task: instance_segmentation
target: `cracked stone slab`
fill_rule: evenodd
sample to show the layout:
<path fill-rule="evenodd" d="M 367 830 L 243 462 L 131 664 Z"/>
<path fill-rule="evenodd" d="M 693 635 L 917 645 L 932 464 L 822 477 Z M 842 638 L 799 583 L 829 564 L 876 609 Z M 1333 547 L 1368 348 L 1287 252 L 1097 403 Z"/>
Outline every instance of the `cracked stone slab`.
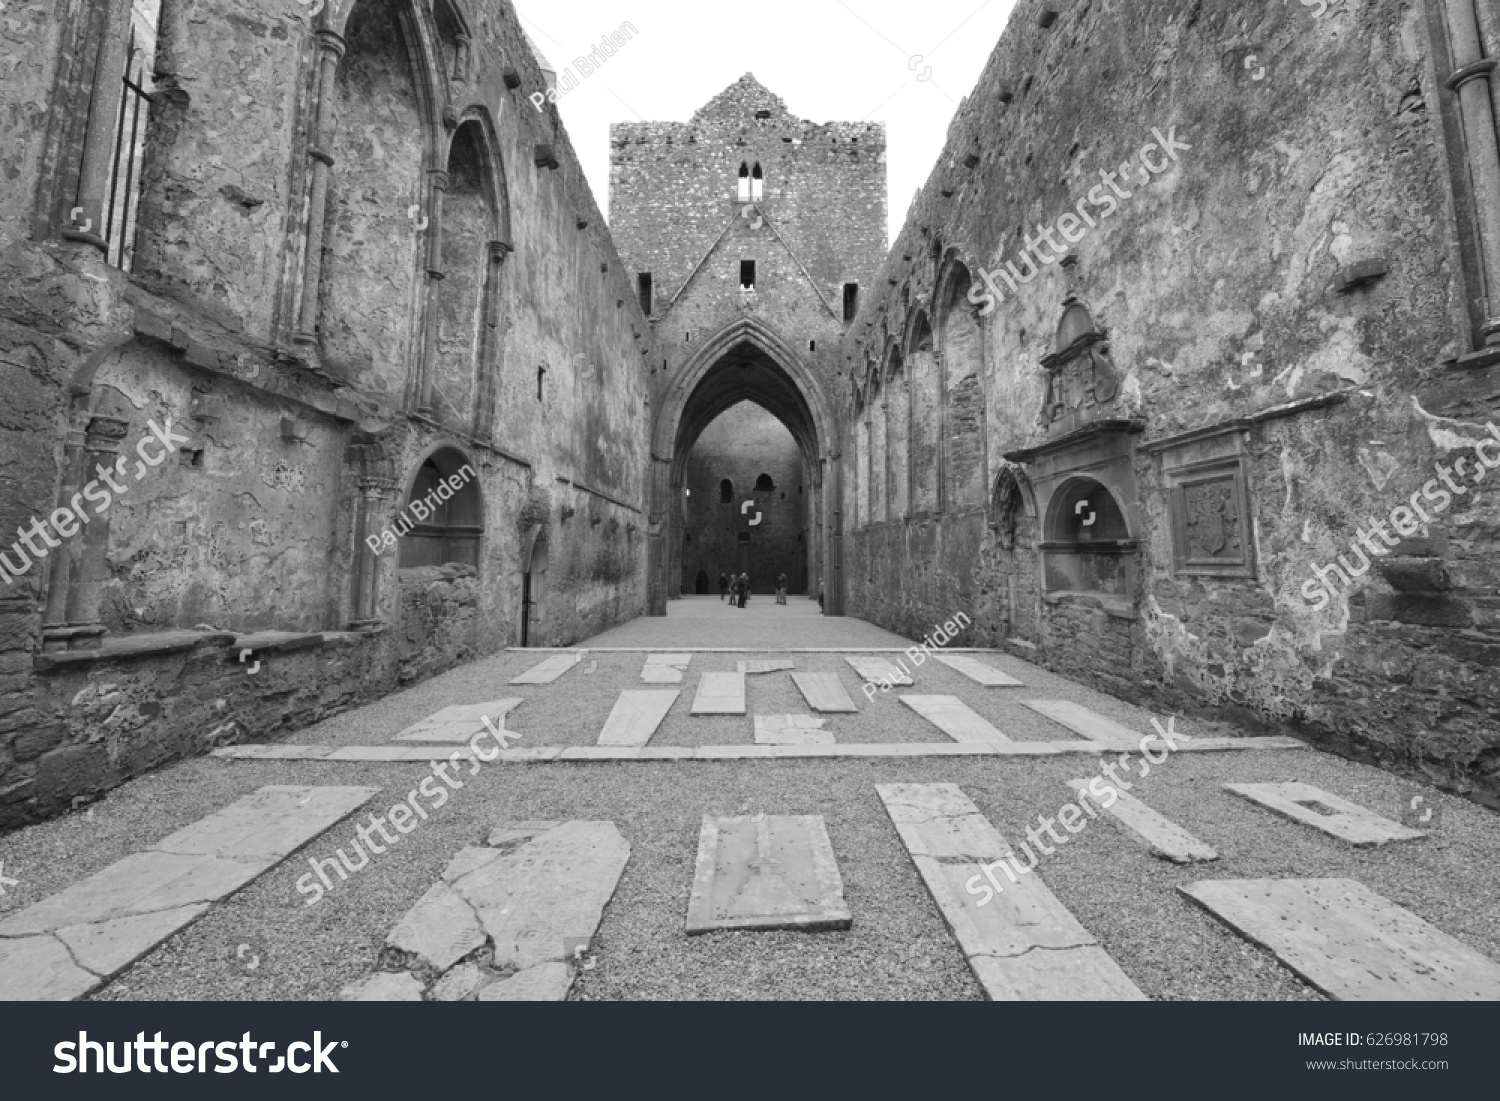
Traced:
<path fill-rule="evenodd" d="M 811 715 L 799 714 L 780 714 L 776 715 L 755 715 L 755 743 L 762 745 L 831 745 L 836 742 L 832 733 L 822 729 L 825 720 Z"/>
<path fill-rule="evenodd" d="M 845 660 L 865 682 L 876 684 L 885 684 L 891 686 L 909 686 L 915 684 L 909 673 L 899 666 L 880 658 L 864 656 L 848 656 Z"/>
<path fill-rule="evenodd" d="M 876 789 L 939 910 L 989 998 L 993 1000 L 1145 1000 L 1145 996 L 1034 872 L 1020 874 L 1013 884 L 1000 868 L 994 872 L 1003 889 L 997 892 L 989 884 L 981 864 L 1013 854 L 1009 845 L 955 784 L 887 784 Z"/>
<path fill-rule="evenodd" d="M 1087 740 L 1105 745 L 1117 750 L 1138 750 L 1144 735 L 1077 703 L 1063 700 L 1021 700 L 1025 706 L 1070 729 Z M 1190 740 L 1186 736 L 1174 733 L 1174 737 L 1180 737 L 1184 743 Z"/>
<path fill-rule="evenodd" d="M 454 865 L 450 862 L 449 871 L 445 871 L 444 878 L 431 886 L 418 901 L 400 920 L 387 937 L 386 946 L 415 955 L 418 962 L 440 973 L 446 971 L 463 958 L 485 944 L 485 933 L 473 909 L 446 881 Z M 494 851 L 465 849 L 454 860 L 463 860 L 467 854 L 482 853 L 487 857 L 494 857 Z"/>
<path fill-rule="evenodd" d="M 648 655 L 641 673 L 642 682 L 658 684 L 677 684 L 682 682 L 684 673 L 691 661 L 692 653 L 653 653 Z"/>
<path fill-rule="evenodd" d="M 795 668 L 794 661 L 789 658 L 774 658 L 738 662 L 738 671 L 742 674 L 763 674 L 782 671 L 790 671 Z"/>
<path fill-rule="evenodd" d="M 568 965 L 556 962 L 546 962 L 525 969 L 508 978 L 491 984 L 479 992 L 478 1001 L 564 1001 L 571 987 L 573 974 Z"/>
<path fill-rule="evenodd" d="M 1208 880 L 1178 888 L 1244 937 L 1273 951 L 1280 963 L 1335 1000 L 1500 1001 L 1500 965 L 1353 879 Z"/>
<path fill-rule="evenodd" d="M 621 692 L 598 738 L 598 746 L 645 746 L 680 695 L 679 690 L 627 690 Z"/>
<path fill-rule="evenodd" d="M 1183 828 L 1140 801 L 1115 787 L 1116 799 L 1106 808 L 1102 800 L 1095 800 L 1098 806 L 1123 827 L 1126 833 L 1149 849 L 1152 854 L 1172 862 L 1182 864 L 1218 860 L 1217 852 Z M 1080 799 L 1088 794 L 1086 780 L 1076 779 L 1068 782 Z"/>
<path fill-rule="evenodd" d="M 1297 782 L 1280 783 L 1229 783 L 1224 785 L 1227 790 L 1292 820 L 1308 825 L 1358 847 L 1376 847 L 1398 841 L 1424 839 L 1428 833 L 1404 826 L 1313 785 Z"/>
<path fill-rule="evenodd" d="M 362 806 L 378 788 L 266 786 L 161 840 L 154 848 L 131 854 L 51 896 L 0 920 L 0 1000 L 51 1000 L 77 997 L 98 986 L 206 912 L 210 904 L 229 895 Z"/>
<path fill-rule="evenodd" d="M 492 847 L 504 846 L 519 840 L 530 840 L 561 825 L 561 820 L 504 822 L 496 825 L 486 839 L 486 845 Z"/>
<path fill-rule="evenodd" d="M 999 744 L 1011 744 L 1011 740 L 956 696 L 903 694 L 900 698 L 906 705 L 937 727 L 955 742 L 989 742 Z"/>
<path fill-rule="evenodd" d="M 479 704 L 455 705 L 444 708 L 397 734 L 395 741 L 435 743 L 467 743 L 476 735 L 486 732 L 485 718 L 501 730 L 505 729 L 505 716 L 524 702 L 522 698 L 505 698 Z"/>
<path fill-rule="evenodd" d="M 852 917 L 843 896 L 842 883 L 822 816 L 765 816 L 718 818 L 704 815 L 695 874 L 685 927 L 689 935 L 724 929 L 796 929 L 808 931 L 850 928 Z"/>
<path fill-rule="evenodd" d="M 978 684 L 987 687 L 1018 687 L 1024 684 L 1010 675 L 971 656 L 931 653 L 931 658 L 953 669 Z"/>
<path fill-rule="evenodd" d="M 339 1001 L 422 1001 L 423 988 L 420 982 L 407 972 L 377 972 L 345 986 L 339 994 Z"/>
<path fill-rule="evenodd" d="M 512 679 L 509 684 L 513 685 L 536 684 L 551 684 L 581 661 L 587 651 L 581 650 L 555 654 Z"/>
<path fill-rule="evenodd" d="M 746 697 L 745 674 L 737 672 L 712 672 L 702 674 L 690 714 L 730 714 L 743 715 L 746 711 Z"/>
<path fill-rule="evenodd" d="M 839 713 L 852 713 L 858 710 L 855 704 L 848 694 L 836 673 L 808 673 L 792 673 L 792 678 L 809 706 L 815 711 Z"/>

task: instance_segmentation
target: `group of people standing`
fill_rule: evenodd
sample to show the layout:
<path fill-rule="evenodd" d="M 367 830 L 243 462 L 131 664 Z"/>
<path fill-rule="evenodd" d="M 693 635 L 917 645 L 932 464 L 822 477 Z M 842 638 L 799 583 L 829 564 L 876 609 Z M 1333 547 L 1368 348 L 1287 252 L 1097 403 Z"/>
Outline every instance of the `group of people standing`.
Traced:
<path fill-rule="evenodd" d="M 747 573 L 741 573 L 737 576 L 727 574 L 721 571 L 719 578 L 719 586 L 722 600 L 727 599 L 732 607 L 745 608 L 749 596 L 750 582 Z M 786 604 L 787 578 L 785 572 L 777 576 L 776 600 L 777 604 Z"/>

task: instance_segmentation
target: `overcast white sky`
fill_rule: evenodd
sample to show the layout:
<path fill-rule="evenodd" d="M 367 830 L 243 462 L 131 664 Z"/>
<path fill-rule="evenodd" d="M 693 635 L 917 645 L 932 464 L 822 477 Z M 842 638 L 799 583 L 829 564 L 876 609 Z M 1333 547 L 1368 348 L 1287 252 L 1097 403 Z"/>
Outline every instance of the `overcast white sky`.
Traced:
<path fill-rule="evenodd" d="M 903 222 L 908 205 L 935 163 L 957 104 L 971 91 L 1013 8 L 1016 0 L 761 0 L 747 5 L 660 0 L 514 0 L 524 27 L 559 72 L 628 20 L 640 32 L 600 69 L 559 100 L 559 110 L 600 207 L 607 209 L 609 170 L 608 125 L 620 121 L 687 121 L 697 108 L 749 71 L 782 100 L 793 114 L 816 123 L 869 120 L 886 122 L 890 238 Z"/>

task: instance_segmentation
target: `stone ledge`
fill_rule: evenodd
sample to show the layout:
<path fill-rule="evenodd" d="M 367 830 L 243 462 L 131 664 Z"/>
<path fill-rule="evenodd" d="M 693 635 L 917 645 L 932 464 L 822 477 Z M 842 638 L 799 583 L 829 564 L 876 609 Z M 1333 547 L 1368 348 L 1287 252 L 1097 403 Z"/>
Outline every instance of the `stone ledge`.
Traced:
<path fill-rule="evenodd" d="M 276 652 L 288 652 L 306 649 L 322 648 L 326 642 L 323 633 L 304 633 L 296 632 L 264 631 L 235 637 L 233 647 L 236 651 L 248 649 L 255 653 Z"/>
<path fill-rule="evenodd" d="M 33 655 L 33 669 L 39 673 L 64 668 L 81 668 L 96 663 L 130 659 L 218 646 L 228 648 L 236 642 L 236 635 L 231 632 L 202 632 L 188 630 L 111 638 L 107 637 L 99 648 L 83 650 L 44 652 Z"/>

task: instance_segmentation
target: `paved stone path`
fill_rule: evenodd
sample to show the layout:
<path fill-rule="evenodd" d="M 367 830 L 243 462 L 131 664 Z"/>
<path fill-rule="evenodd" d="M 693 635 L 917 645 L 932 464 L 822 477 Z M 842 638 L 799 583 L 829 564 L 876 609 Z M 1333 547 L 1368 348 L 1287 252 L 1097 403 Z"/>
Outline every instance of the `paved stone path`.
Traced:
<path fill-rule="evenodd" d="M 1493 907 L 1492 860 L 1500 830 L 1490 812 L 1424 789 L 1429 804 L 1446 808 L 1442 832 L 1408 830 L 1384 817 L 1409 804 L 1410 783 L 1315 752 L 1290 737 L 1250 736 L 1190 720 L 1156 735 L 1148 713 L 1002 653 L 944 654 L 964 661 L 905 662 L 907 686 L 888 676 L 908 642 L 857 621 L 816 616 L 816 603 L 754 601 L 744 612 L 703 597 L 564 651 L 497 654 L 273 744 L 230 746 L 125 786 L 100 805 L 123 832 L 96 853 L 79 815 L 0 838 L 0 860 L 23 885 L 0 900 L 0 997 L 236 996 L 434 1000 L 550 1000 L 565 997 L 1492 997 L 1500 934 L 1477 917 Z M 393 850 L 306 913 L 294 884 L 307 865 L 289 856 L 382 789 L 393 797 L 435 781 L 439 764 L 459 783 Z M 1078 821 L 1057 809 L 1107 781 L 1117 796 L 1080 835 L 1012 884 L 993 864 L 1050 812 L 1071 834 Z M 704 821 L 734 824 L 728 887 L 694 886 L 693 853 Z M 131 871 L 142 860 L 236 863 L 225 876 L 166 868 L 169 891 Z M 713 931 L 718 917 L 793 926 L 799 906 L 816 932 Z M 204 965 L 266 937 L 268 965 Z M 158 827 L 151 791 L 204 808 Z M 328 810 L 310 815 L 291 792 L 336 792 Z M 970 886 L 992 872 L 1006 888 L 981 908 Z M 509 749 L 482 742 L 485 715 L 508 731 Z M 892 684 L 872 696 L 846 689 L 878 671 Z M 303 959 L 304 944 L 346 943 L 357 946 Z M 347 839 L 338 831 L 310 847 L 321 857 Z M 1326 916 L 1330 944 L 1316 947 L 1314 913 Z M 217 910 L 233 905 L 233 931 L 218 933 Z M 1430 835 L 1443 845 L 1383 845 Z"/>

